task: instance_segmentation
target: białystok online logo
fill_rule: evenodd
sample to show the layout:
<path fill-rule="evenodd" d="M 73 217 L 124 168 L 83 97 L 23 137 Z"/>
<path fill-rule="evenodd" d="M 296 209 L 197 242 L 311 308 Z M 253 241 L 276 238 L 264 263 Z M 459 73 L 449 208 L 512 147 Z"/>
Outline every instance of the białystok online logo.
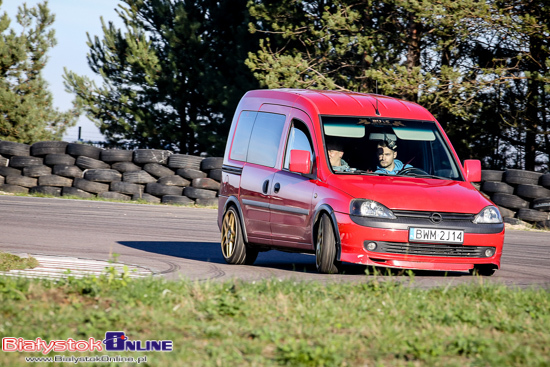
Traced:
<path fill-rule="evenodd" d="M 97 340 L 93 338 L 86 340 L 75 340 L 71 338 L 64 340 L 52 340 L 47 342 L 40 338 L 33 340 L 27 340 L 22 338 L 8 337 L 2 338 L 2 351 L 7 352 L 41 352 L 45 355 L 51 352 L 76 352 L 74 351 L 83 352 L 119 351 L 138 351 L 143 352 L 156 351 L 169 352 L 173 350 L 173 340 L 148 340 L 144 341 L 138 340 L 131 340 L 126 336 L 124 331 L 109 331 L 105 333 L 105 339 L 101 340 Z"/>

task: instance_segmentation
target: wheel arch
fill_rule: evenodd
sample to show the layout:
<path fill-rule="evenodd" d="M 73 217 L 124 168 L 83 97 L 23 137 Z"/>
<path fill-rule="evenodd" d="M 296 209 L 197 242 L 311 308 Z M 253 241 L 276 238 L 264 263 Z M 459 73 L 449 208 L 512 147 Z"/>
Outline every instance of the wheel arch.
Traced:
<path fill-rule="evenodd" d="M 317 230 L 318 222 L 322 214 L 327 214 L 330 218 L 334 233 L 336 244 L 336 260 L 340 261 L 341 252 L 341 248 L 340 235 L 335 214 L 333 209 L 330 205 L 326 204 L 322 204 L 316 208 L 313 216 L 312 235 L 312 243 L 315 249 L 316 244 L 315 242 L 315 238 Z"/>
<path fill-rule="evenodd" d="M 240 220 L 243 237 L 245 243 L 248 243 L 248 239 L 247 232 L 244 219 L 242 212 L 241 206 L 236 196 L 229 196 L 224 205 L 223 214 L 224 216 L 230 206 L 234 206 L 236 209 L 239 216 L 239 220 Z"/>

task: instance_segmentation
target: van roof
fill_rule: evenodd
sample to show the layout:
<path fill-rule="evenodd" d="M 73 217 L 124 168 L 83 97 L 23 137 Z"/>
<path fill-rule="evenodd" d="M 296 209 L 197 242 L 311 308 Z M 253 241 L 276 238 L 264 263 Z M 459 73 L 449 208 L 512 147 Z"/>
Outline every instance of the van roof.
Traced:
<path fill-rule="evenodd" d="M 393 118 L 413 119 L 434 120 L 434 117 L 423 107 L 415 103 L 391 97 L 375 94 L 371 94 L 343 91 L 319 90 L 293 89 L 274 89 L 272 90 L 256 90 L 248 92 L 246 96 L 260 98 L 264 103 L 277 103 L 277 101 L 289 103 L 297 108 L 305 104 L 317 111 L 317 115 L 361 116 L 377 116 Z"/>

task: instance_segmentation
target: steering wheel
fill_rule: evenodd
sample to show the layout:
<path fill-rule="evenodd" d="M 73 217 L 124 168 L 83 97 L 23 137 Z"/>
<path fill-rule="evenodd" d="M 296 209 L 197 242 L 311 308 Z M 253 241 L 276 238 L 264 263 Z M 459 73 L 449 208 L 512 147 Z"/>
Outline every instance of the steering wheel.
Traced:
<path fill-rule="evenodd" d="M 396 174 L 401 175 L 416 174 L 421 175 L 428 175 L 430 174 L 421 169 L 414 167 L 409 167 L 401 170 Z"/>

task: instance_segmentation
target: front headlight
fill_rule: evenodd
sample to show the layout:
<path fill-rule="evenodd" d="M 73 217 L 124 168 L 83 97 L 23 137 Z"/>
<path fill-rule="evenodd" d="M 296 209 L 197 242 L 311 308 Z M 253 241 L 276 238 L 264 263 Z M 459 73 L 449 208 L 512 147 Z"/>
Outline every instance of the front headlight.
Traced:
<path fill-rule="evenodd" d="M 475 217 L 472 223 L 481 224 L 497 224 L 503 222 L 501 215 L 498 209 L 494 206 L 487 206 L 479 213 Z"/>
<path fill-rule="evenodd" d="M 368 217 L 381 218 L 396 219 L 396 216 L 392 212 L 392 211 L 383 205 L 377 202 L 372 200 L 362 199 L 353 199 L 350 205 L 350 214 L 352 215 Z"/>

